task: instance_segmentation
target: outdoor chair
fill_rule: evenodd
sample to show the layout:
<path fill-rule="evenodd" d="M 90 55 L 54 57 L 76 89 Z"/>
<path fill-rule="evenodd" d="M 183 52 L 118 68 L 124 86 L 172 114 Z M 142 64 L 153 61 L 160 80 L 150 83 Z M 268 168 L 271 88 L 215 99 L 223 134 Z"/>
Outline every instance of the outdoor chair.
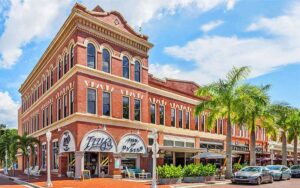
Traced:
<path fill-rule="evenodd" d="M 34 175 L 32 174 L 36 171 L 38 171 L 39 167 L 39 166 L 35 166 L 31 169 L 33 170 L 30 170 L 30 175 Z"/>
<path fill-rule="evenodd" d="M 126 173 L 129 179 L 135 179 L 136 178 L 135 173 L 134 171 L 130 170 L 126 167 L 125 166 L 126 170 Z"/>
<path fill-rule="evenodd" d="M 27 167 L 24 171 L 24 174 L 27 174 L 27 176 L 29 172 L 29 175 L 32 170 L 33 166 L 31 166 L 30 168 L 29 166 L 29 171 L 28 173 L 28 169 Z"/>
<path fill-rule="evenodd" d="M 36 176 L 40 176 L 40 170 L 39 166 L 35 166 L 35 167 L 30 173 L 31 175 Z"/>

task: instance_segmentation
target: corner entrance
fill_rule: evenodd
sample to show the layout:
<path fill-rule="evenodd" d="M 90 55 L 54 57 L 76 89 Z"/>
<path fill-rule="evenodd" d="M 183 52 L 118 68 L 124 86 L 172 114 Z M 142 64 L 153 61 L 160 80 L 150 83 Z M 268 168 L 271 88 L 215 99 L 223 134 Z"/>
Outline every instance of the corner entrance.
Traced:
<path fill-rule="evenodd" d="M 90 171 L 92 177 L 107 177 L 109 174 L 109 160 L 108 153 L 92 152 L 86 152 L 84 155 L 84 169 Z"/>

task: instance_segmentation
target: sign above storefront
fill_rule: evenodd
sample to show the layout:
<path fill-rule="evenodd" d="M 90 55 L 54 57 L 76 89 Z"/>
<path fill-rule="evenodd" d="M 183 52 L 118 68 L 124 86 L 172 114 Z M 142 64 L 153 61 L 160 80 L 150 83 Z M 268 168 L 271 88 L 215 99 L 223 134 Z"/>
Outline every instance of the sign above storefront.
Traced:
<path fill-rule="evenodd" d="M 144 142 L 140 136 L 135 134 L 127 134 L 122 137 L 118 145 L 118 152 L 121 153 L 136 153 L 145 154 L 147 151 Z"/>
<path fill-rule="evenodd" d="M 81 142 L 80 151 L 99 152 L 111 152 L 116 153 L 116 144 L 115 140 L 111 137 L 111 135 L 104 131 L 100 130 L 97 130 L 90 132 L 85 135 Z"/>
<path fill-rule="evenodd" d="M 65 131 L 62 136 L 60 142 L 59 149 L 59 153 L 68 152 L 74 152 L 75 150 L 75 141 L 73 136 L 71 132 L 69 131 Z"/>

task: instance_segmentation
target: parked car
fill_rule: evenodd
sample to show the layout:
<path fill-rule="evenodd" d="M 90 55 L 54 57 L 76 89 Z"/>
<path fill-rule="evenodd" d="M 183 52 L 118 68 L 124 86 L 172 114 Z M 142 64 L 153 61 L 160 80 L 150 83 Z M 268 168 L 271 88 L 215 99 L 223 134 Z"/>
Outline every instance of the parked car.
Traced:
<path fill-rule="evenodd" d="M 260 166 L 249 166 L 243 168 L 234 174 L 234 175 L 231 180 L 233 184 L 234 183 L 247 183 L 260 185 L 262 183 L 273 183 L 273 177 L 268 169 L 264 167 Z"/>
<path fill-rule="evenodd" d="M 300 165 L 294 165 L 292 166 L 291 166 L 290 170 L 291 168 L 291 177 L 300 177 Z"/>
<path fill-rule="evenodd" d="M 266 168 L 268 168 L 270 171 L 272 175 L 274 180 L 287 180 L 285 179 L 289 180 L 291 177 L 291 171 L 287 166 L 281 165 L 267 165 Z"/>

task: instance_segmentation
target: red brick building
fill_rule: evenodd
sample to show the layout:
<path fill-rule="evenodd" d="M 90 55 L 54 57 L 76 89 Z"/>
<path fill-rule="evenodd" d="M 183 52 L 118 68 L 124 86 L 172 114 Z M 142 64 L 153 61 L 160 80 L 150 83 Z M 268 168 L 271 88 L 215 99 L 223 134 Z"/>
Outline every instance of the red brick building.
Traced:
<path fill-rule="evenodd" d="M 191 157 L 207 148 L 219 152 L 224 152 L 226 129 L 226 120 L 219 120 L 213 130 L 207 131 L 205 124 L 205 114 L 195 117 L 193 112 L 195 105 L 201 102 L 202 98 L 195 97 L 194 93 L 199 87 L 195 82 L 169 79 L 161 80 L 148 73 L 148 53 L 153 45 L 148 41 L 148 37 L 134 31 L 127 23 L 121 14 L 115 11 L 106 12 L 98 6 L 91 11 L 77 3 L 73 8 L 71 13 L 31 73 L 19 89 L 22 96 L 22 106 L 19 111 L 19 134 L 27 133 L 39 139 L 41 143 L 31 155 L 30 166 L 39 166 L 42 170 L 46 170 L 46 158 L 50 157 L 51 163 L 51 172 L 58 175 L 66 175 L 67 171 L 74 171 L 78 178 L 82 170 L 86 169 L 90 170 L 92 175 L 98 176 L 104 174 L 110 175 L 119 174 L 122 167 L 142 169 L 151 172 L 152 164 L 151 146 L 153 139 L 150 133 L 153 128 L 158 130 L 158 142 L 160 146 L 158 164 L 171 163 L 178 165 L 182 165 L 195 162 Z M 236 154 L 241 154 L 247 161 L 249 139 L 248 130 L 233 129 L 233 148 Z M 258 132 L 258 143 L 264 151 L 267 145 L 267 139 L 262 128 Z M 47 146 L 45 133 L 51 130 L 50 156 L 46 155 Z M 19 155 L 19 167 L 23 169 L 26 162 Z"/>

